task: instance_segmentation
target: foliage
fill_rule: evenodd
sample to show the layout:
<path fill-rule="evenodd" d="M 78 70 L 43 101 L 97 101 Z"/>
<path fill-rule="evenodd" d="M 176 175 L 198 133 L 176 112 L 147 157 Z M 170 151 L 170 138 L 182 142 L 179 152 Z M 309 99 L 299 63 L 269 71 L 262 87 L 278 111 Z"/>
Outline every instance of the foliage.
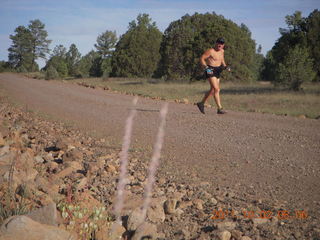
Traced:
<path fill-rule="evenodd" d="M 49 45 L 51 41 L 47 39 L 48 34 L 44 28 L 45 26 L 40 20 L 36 19 L 37 20 L 31 20 L 28 27 L 22 26 L 18 26 L 15 30 L 15 34 L 10 36 L 11 41 L 12 39 L 12 44 L 8 50 L 9 54 L 8 56 L 9 62 L 13 68 L 17 69 L 20 71 L 38 71 L 38 66 L 35 61 L 39 58 L 45 58 L 47 53 L 49 52 Z"/>
<path fill-rule="evenodd" d="M 114 30 L 113 32 L 108 30 L 106 31 L 97 37 L 97 43 L 94 45 L 98 52 L 101 56 L 104 59 L 111 56 L 115 47 L 117 42 L 117 38 L 116 33 Z"/>
<path fill-rule="evenodd" d="M 49 65 L 47 69 L 45 71 L 45 78 L 46 80 L 57 79 L 59 78 L 59 74 L 55 68 L 54 69 L 53 65 Z"/>
<path fill-rule="evenodd" d="M 95 239 L 95 234 L 100 228 L 105 226 L 106 224 L 108 227 L 113 219 L 107 214 L 105 207 L 101 207 L 87 208 L 84 207 L 80 204 L 63 201 L 57 205 L 57 207 L 61 213 L 64 224 L 66 224 L 68 230 L 76 231 L 81 239 Z"/>
<path fill-rule="evenodd" d="M 30 30 L 23 26 L 19 26 L 15 29 L 15 33 L 14 35 L 10 35 L 10 39 L 12 40 L 12 44 L 8 50 L 9 54 L 8 56 L 9 62 L 10 65 L 14 68 L 18 68 L 23 66 L 27 70 L 31 71 L 32 63 L 32 53 L 31 55 L 32 47 L 31 43 L 32 39 L 32 35 L 30 31 Z"/>
<path fill-rule="evenodd" d="M 45 24 L 44 24 L 38 19 L 34 20 L 31 20 L 29 25 L 28 26 L 32 36 L 31 44 L 32 46 L 31 55 L 32 53 L 32 67 L 35 63 L 35 59 L 41 58 L 45 59 L 47 54 L 49 53 L 49 45 L 52 41 L 47 39 L 48 35 L 47 31 L 45 29 Z"/>
<path fill-rule="evenodd" d="M 273 47 L 268 53 L 264 66 L 263 76 L 265 80 L 275 81 L 279 81 L 280 75 L 280 66 L 288 57 L 288 56 L 296 46 L 300 46 L 305 49 L 308 53 L 310 58 L 313 63 L 313 69 L 316 73 L 316 75 L 312 74 L 313 80 L 320 81 L 320 67 L 319 63 L 320 59 L 320 13 L 318 10 L 314 10 L 307 18 L 302 17 L 301 12 L 297 11 L 292 15 L 286 16 L 287 29 L 280 28 L 281 37 L 277 41 Z"/>
<path fill-rule="evenodd" d="M 12 69 L 9 63 L 9 62 L 4 61 L 0 61 L 0 72 L 5 72 L 12 71 Z"/>
<path fill-rule="evenodd" d="M 158 72 L 158 76 L 164 76 L 169 79 L 182 79 L 185 81 L 192 79 L 197 79 L 202 77 L 202 70 L 199 66 L 199 58 L 206 49 L 212 48 L 215 42 L 218 37 L 224 37 L 226 41 L 225 59 L 227 64 L 231 65 L 233 70 L 231 75 L 227 79 L 236 80 L 248 81 L 253 79 L 251 67 L 253 63 L 255 51 L 255 43 L 251 38 L 251 34 L 248 28 L 243 23 L 240 27 L 236 24 L 220 15 L 213 13 L 202 14 L 196 13 L 191 16 L 187 14 L 180 19 L 171 23 L 165 31 L 161 47 L 161 60 Z"/>
<path fill-rule="evenodd" d="M 162 37 L 162 33 L 158 29 L 155 22 L 151 23 L 151 19 L 148 14 L 139 14 L 136 20 L 131 21 L 127 32 L 121 36 L 117 44 L 112 61 L 112 76 L 131 77 L 151 77 L 154 73 L 157 67 L 160 57 L 159 51 Z"/>
<path fill-rule="evenodd" d="M 79 74 L 79 63 L 81 59 L 81 55 L 77 48 L 75 44 L 71 44 L 69 49 L 67 53 L 65 58 L 68 70 L 68 74 L 71 76 L 78 76 Z"/>
<path fill-rule="evenodd" d="M 306 81 L 311 81 L 314 77 L 316 73 L 313 70 L 313 63 L 310 57 L 306 48 L 303 48 L 298 45 L 293 48 L 289 50 L 288 55 L 284 58 L 283 62 L 279 64 L 278 73 L 279 77 L 277 78 L 275 83 L 287 86 L 291 89 L 296 91 L 300 89 L 301 84 Z"/>
<path fill-rule="evenodd" d="M 80 77 L 84 77 L 83 78 L 91 76 L 92 77 L 100 77 L 102 74 L 101 69 L 102 59 L 100 55 L 96 52 L 92 50 L 89 53 L 82 57 L 79 63 L 79 73 Z"/>
<path fill-rule="evenodd" d="M 47 63 L 45 67 L 45 70 L 49 68 L 51 66 L 56 70 L 60 78 L 64 78 L 67 77 L 68 73 L 68 69 L 67 64 L 65 59 L 59 56 L 52 56 Z"/>

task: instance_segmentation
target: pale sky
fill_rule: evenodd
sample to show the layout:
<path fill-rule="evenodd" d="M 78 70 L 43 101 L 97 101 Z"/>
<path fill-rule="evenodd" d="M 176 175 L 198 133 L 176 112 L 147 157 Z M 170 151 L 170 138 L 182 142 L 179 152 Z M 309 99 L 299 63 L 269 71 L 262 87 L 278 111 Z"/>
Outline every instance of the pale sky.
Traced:
<path fill-rule="evenodd" d="M 262 54 L 270 50 L 280 35 L 278 29 L 286 27 L 285 20 L 285 15 L 292 15 L 296 10 L 300 10 L 305 18 L 315 9 L 320 9 L 320 0 L 221 0 L 219 1 L 213 0 L 131 0 L 23 0 L 0 0 L 0 60 L 8 60 L 8 49 L 11 45 L 11 41 L 9 35 L 14 33 L 15 28 L 21 25 L 27 26 L 30 20 L 39 19 L 45 24 L 48 34 L 48 38 L 52 40 L 50 47 L 52 49 L 57 45 L 61 44 L 68 48 L 74 42 L 83 56 L 93 49 L 98 35 L 107 30 L 115 30 L 118 36 L 122 34 L 127 30 L 129 22 L 136 19 L 138 13 L 147 13 L 157 25 L 163 33 L 171 22 L 179 19 L 186 14 L 192 15 L 196 12 L 200 13 L 213 12 L 233 21 L 239 25 L 243 23 L 248 26 L 257 45 L 262 44 Z"/>

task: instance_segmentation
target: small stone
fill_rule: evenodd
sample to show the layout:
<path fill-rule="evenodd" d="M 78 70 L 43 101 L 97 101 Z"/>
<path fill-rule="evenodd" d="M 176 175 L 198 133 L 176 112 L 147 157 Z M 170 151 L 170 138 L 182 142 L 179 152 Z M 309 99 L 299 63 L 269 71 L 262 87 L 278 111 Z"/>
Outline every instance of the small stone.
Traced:
<path fill-rule="evenodd" d="M 247 236 L 243 236 L 242 238 L 241 236 L 241 240 L 253 240 L 251 238 Z"/>
<path fill-rule="evenodd" d="M 199 199 L 195 199 L 194 201 L 193 199 L 193 203 L 198 210 L 203 210 L 203 202 L 204 204 L 203 200 Z"/>
<path fill-rule="evenodd" d="M 234 229 L 235 229 L 236 225 L 236 223 L 234 222 L 220 222 L 215 224 L 217 229 L 220 230 L 226 230 L 230 231 Z"/>
<path fill-rule="evenodd" d="M 145 222 L 139 226 L 136 230 L 133 237 L 132 236 L 132 240 L 140 240 L 145 239 L 154 240 L 156 239 L 158 234 L 157 235 L 157 230 L 156 226 L 147 222 Z"/>
<path fill-rule="evenodd" d="M 179 208 L 184 209 L 193 205 L 192 201 L 184 201 L 180 203 Z"/>
<path fill-rule="evenodd" d="M 237 230 L 232 230 L 231 232 L 231 236 L 236 240 L 241 240 L 241 238 L 243 234 L 241 231 Z"/>
<path fill-rule="evenodd" d="M 164 207 L 163 209 L 164 200 L 160 199 L 153 199 L 151 202 L 149 209 L 147 211 L 147 216 L 150 221 L 154 223 L 160 223 L 164 222 L 165 218 Z"/>
<path fill-rule="evenodd" d="M 255 218 L 253 219 L 252 220 L 253 224 L 256 226 L 263 224 L 265 224 L 269 222 L 269 220 L 265 218 Z"/>
<path fill-rule="evenodd" d="M 177 200 L 175 199 L 167 199 L 169 200 L 165 201 L 164 206 L 164 210 L 166 214 L 174 214 L 176 210 Z"/>
<path fill-rule="evenodd" d="M 38 163 L 44 163 L 45 161 L 41 156 L 37 155 L 34 159 L 36 163 L 40 164 Z"/>
<path fill-rule="evenodd" d="M 135 209 L 129 214 L 127 224 L 127 230 L 131 231 L 135 231 L 138 227 L 143 221 L 143 218 L 142 211 L 139 206 L 138 208 Z"/>
<path fill-rule="evenodd" d="M 213 197 L 211 199 L 210 197 L 210 201 L 213 205 L 217 205 L 218 201 Z"/>
<path fill-rule="evenodd" d="M 223 232 L 219 232 L 218 235 L 219 239 L 222 240 L 230 240 L 231 236 L 231 233 L 228 231 L 221 231 Z"/>

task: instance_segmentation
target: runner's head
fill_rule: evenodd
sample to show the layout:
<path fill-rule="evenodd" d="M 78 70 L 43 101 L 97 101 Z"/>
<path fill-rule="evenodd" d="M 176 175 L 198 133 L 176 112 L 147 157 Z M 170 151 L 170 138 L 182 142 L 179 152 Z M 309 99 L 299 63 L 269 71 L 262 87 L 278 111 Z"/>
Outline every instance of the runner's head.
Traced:
<path fill-rule="evenodd" d="M 217 39 L 215 44 L 216 50 L 220 50 L 224 48 L 225 40 L 221 37 Z"/>

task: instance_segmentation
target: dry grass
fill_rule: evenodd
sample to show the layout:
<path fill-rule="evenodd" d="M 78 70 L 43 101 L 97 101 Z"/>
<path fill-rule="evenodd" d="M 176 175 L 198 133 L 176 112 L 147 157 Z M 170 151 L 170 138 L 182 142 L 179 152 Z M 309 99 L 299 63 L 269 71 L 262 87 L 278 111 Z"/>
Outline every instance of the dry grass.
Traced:
<path fill-rule="evenodd" d="M 238 84 L 227 82 L 221 81 L 221 97 L 223 105 L 226 109 L 238 111 L 257 112 L 263 112 L 284 115 L 296 116 L 303 115 L 309 118 L 317 118 L 320 114 L 320 83 L 311 83 L 303 85 L 304 90 L 301 92 L 294 92 L 281 88 L 275 88 L 270 82 L 259 82 L 251 84 Z M 203 95 L 209 88 L 209 84 L 205 81 L 190 83 L 167 83 L 144 79 L 111 78 L 105 81 L 100 78 L 90 78 L 88 79 L 78 79 L 68 80 L 68 82 L 79 83 L 84 83 L 88 85 L 110 89 L 117 92 L 134 94 L 147 97 L 158 97 L 162 99 L 175 100 L 181 100 L 186 99 L 191 103 L 195 103 L 202 99 Z M 213 98 L 210 98 L 208 103 L 215 106 Z"/>

